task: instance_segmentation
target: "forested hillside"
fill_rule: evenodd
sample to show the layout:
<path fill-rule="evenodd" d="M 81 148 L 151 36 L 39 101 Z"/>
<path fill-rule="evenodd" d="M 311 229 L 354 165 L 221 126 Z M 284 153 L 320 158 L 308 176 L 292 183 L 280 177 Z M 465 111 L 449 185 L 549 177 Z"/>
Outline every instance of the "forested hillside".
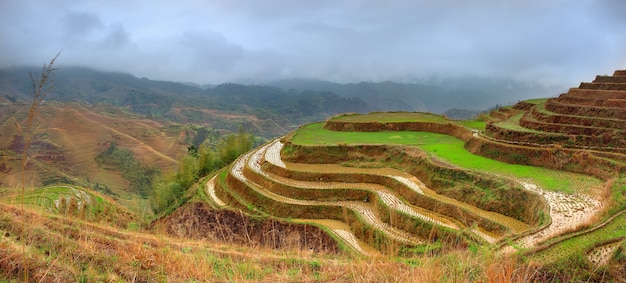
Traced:
<path fill-rule="evenodd" d="M 241 126 L 252 133 L 266 137 L 273 137 L 287 132 L 303 123 L 324 119 L 335 114 L 349 112 L 368 112 L 373 108 L 362 99 L 355 97 L 341 97 L 329 91 L 285 90 L 277 87 L 226 83 L 207 89 L 180 83 L 157 81 L 137 78 L 130 74 L 95 71 L 91 69 L 75 67 L 61 67 L 55 72 L 54 85 L 55 90 L 47 99 L 51 101 L 68 102 L 77 102 L 90 105 L 101 104 L 123 107 L 130 112 L 150 118 L 164 119 L 173 122 L 199 124 L 215 129 L 224 129 L 234 132 Z M 0 102 L 15 103 L 26 101 L 32 89 L 29 79 L 29 72 L 36 73 L 37 69 L 24 68 L 0 69 Z"/>
<path fill-rule="evenodd" d="M 536 83 L 521 82 L 512 79 L 502 78 L 459 77 L 460 78 L 430 79 L 412 83 L 400 83 L 388 81 L 380 82 L 363 82 L 342 84 L 316 80 L 294 79 L 278 81 L 269 84 L 287 89 L 297 89 L 302 90 L 306 89 L 319 91 L 324 90 L 333 92 L 342 97 L 357 97 L 366 101 L 376 111 L 421 111 L 441 114 L 452 109 L 461 109 L 474 111 L 483 111 L 497 105 L 509 105 L 525 99 L 541 97 L 550 97 L 566 90 L 566 87 L 552 86 L 546 86 Z"/>
<path fill-rule="evenodd" d="M 467 78 L 428 80 L 419 83 L 369 82 L 342 84 L 323 81 L 296 79 L 279 81 L 262 85 L 246 85 L 234 83 L 225 83 L 214 86 L 202 86 L 194 84 L 150 80 L 123 73 L 103 72 L 81 67 L 60 67 L 55 73 L 55 92 L 47 99 L 62 102 L 77 102 L 91 104 L 107 104 L 125 108 L 131 112 L 151 118 L 165 119 L 173 122 L 200 124 L 216 129 L 235 131 L 241 126 L 255 134 L 270 138 L 284 134 L 304 123 L 322 120 L 339 113 L 353 112 L 362 113 L 373 111 L 423 111 L 442 113 L 455 108 L 476 112 L 492 108 L 498 104 L 512 104 L 522 99 L 552 96 L 565 89 L 518 82 L 508 79 Z M 37 68 L 11 68 L 0 70 L 0 102 L 11 103 L 26 99 L 32 89 L 29 79 L 29 72 L 36 72 Z"/>

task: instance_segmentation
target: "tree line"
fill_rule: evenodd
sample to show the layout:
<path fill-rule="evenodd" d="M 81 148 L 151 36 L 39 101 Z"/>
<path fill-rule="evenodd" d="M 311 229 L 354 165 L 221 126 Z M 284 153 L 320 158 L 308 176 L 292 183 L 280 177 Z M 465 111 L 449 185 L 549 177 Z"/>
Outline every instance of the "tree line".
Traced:
<path fill-rule="evenodd" d="M 181 202 L 184 194 L 194 184 L 201 178 L 210 174 L 232 163 L 237 157 L 253 148 L 257 143 L 254 136 L 240 128 L 238 133 L 220 137 L 218 141 L 208 138 L 202 140 L 198 138 L 194 138 L 194 142 L 189 146 L 188 151 L 182 158 L 179 163 L 178 170 L 173 174 L 163 174 L 158 176 L 154 181 L 152 192 L 149 197 L 152 210 L 157 214 L 161 213 L 176 204 Z M 202 136 L 203 130 L 199 130 L 197 136 Z"/>
<path fill-rule="evenodd" d="M 199 179 L 212 173 L 230 164 L 238 157 L 261 143 L 256 137 L 241 127 L 237 133 L 226 135 L 220 135 L 218 131 L 207 129 L 203 127 L 194 127 L 195 135 L 189 140 L 190 144 L 186 154 L 181 158 L 178 168 L 173 172 L 162 172 L 158 167 L 142 165 L 134 156 L 132 151 L 120 147 L 113 142 L 95 158 L 97 163 L 102 166 L 110 166 L 121 172 L 123 177 L 130 182 L 129 191 L 149 200 L 151 208 L 155 214 L 161 213 L 183 200 L 184 193 L 194 185 Z"/>

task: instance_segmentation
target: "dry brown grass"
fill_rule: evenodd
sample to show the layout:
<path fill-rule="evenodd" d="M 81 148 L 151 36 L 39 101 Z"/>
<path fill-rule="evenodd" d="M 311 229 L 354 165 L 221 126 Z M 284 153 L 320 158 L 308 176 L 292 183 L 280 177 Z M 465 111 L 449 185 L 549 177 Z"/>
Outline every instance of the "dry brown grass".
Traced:
<path fill-rule="evenodd" d="M 86 184 L 87 180 L 92 183 L 98 182 L 107 185 L 117 193 L 122 194 L 125 187 L 124 180 L 113 172 L 100 168 L 94 159 L 99 153 L 105 150 L 110 142 L 115 142 L 121 147 L 131 150 L 138 160 L 143 163 L 158 167 L 165 171 L 170 168 L 176 168 L 177 161 L 186 151 L 186 147 L 178 141 L 178 133 L 163 131 L 170 124 L 166 122 L 159 123 L 130 116 L 114 117 L 101 112 L 97 106 L 89 107 L 73 104 L 60 105 L 53 103 L 47 103 L 39 108 L 37 117 L 33 118 L 33 123 L 37 125 L 38 133 L 33 139 L 34 145 L 31 150 L 34 154 L 29 163 L 26 179 L 29 185 L 38 186 L 42 184 L 41 171 L 48 171 L 67 174 Z M 10 151 L 5 151 L 7 155 L 3 161 L 11 170 L 3 175 L 0 181 L 5 187 L 17 187 L 21 179 L 21 163 L 18 162 L 19 156 L 12 156 Z M 14 124 L 15 119 L 22 119 L 19 115 L 14 119 L 8 119 L 0 124 L 0 133 L 15 133 Z M 0 148 L 10 148 L 15 139 L 12 134 L 0 135 Z M 38 149 L 41 143 L 48 145 L 52 145 L 60 150 L 51 153 Z"/>
<path fill-rule="evenodd" d="M 0 204 L 0 278 L 11 279 L 23 278 L 26 272 L 30 281 L 49 282 L 56 280 L 71 282 L 83 280 L 94 281 L 122 281 L 139 282 L 152 280 L 174 282 L 197 281 L 203 282 L 220 281 L 307 282 L 316 281 L 361 282 L 516 282 L 527 274 L 525 265 L 520 265 L 515 258 L 498 258 L 491 250 L 457 251 L 434 257 L 422 256 L 400 260 L 394 257 L 355 258 L 341 254 L 319 254 L 296 249 L 276 250 L 259 247 L 254 248 L 169 237 L 150 233 L 140 233 L 82 221 L 76 218 L 43 214 L 39 211 Z M 21 240 L 26 242 L 26 249 L 22 249 Z"/>

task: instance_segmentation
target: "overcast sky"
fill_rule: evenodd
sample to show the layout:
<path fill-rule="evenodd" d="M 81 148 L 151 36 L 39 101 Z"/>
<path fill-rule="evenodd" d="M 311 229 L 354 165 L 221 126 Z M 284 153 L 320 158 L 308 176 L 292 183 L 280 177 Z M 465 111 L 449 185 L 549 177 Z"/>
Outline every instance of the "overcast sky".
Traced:
<path fill-rule="evenodd" d="M 392 80 L 399 81 L 413 81 L 434 76 L 453 76 L 468 75 L 510 77 L 515 79 L 568 84 L 591 80 L 597 74 L 611 74 L 616 69 L 626 69 L 626 0 L 398 0 L 392 1 L 358 0 L 182 0 L 178 1 L 86 0 L 0 0 L 0 67 L 28 64 L 41 66 L 62 49 L 57 65 L 78 65 L 125 72 L 152 79 L 206 83 L 233 81 L 261 82 L 277 79 L 299 77 L 345 82 Z"/>

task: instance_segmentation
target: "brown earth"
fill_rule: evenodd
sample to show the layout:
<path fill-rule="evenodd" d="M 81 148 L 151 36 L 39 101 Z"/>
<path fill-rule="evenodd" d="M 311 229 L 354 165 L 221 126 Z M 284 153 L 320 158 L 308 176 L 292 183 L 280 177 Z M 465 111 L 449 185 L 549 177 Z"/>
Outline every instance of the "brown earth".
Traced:
<path fill-rule="evenodd" d="M 35 122 L 36 128 L 35 132 L 36 136 L 31 146 L 31 160 L 27 174 L 29 182 L 28 186 L 40 186 L 51 180 L 60 180 L 90 187 L 97 182 L 119 192 L 125 190 L 128 183 L 122 180 L 120 172 L 112 171 L 106 168 L 101 168 L 95 161 L 95 157 L 114 142 L 121 148 L 129 149 L 142 164 L 158 167 L 165 171 L 176 167 L 179 159 L 186 151 L 187 145 L 180 138 L 181 128 L 172 122 L 150 120 L 120 111 L 114 107 L 94 106 L 87 106 L 76 104 L 49 104 L 41 106 Z M 5 116 L 0 125 L 0 160 L 2 161 L 4 174 L 0 175 L 0 186 L 15 187 L 19 185 L 21 170 L 20 154 L 23 150 L 23 136 L 15 121 L 22 121 L 24 114 L 14 105 L 3 105 L 4 112 L 14 114 Z"/>
<path fill-rule="evenodd" d="M 184 205 L 165 218 L 157 221 L 153 225 L 153 229 L 157 231 L 163 231 L 172 236 L 215 241 L 222 243 L 254 247 L 265 247 L 275 249 L 297 249 L 311 251 L 318 253 L 338 253 L 339 249 L 335 240 L 320 228 L 312 225 L 290 223 L 270 218 L 251 217 L 245 214 L 226 209 L 215 210 L 205 202 L 191 202 Z"/>
<path fill-rule="evenodd" d="M 464 127 L 451 123 L 419 122 L 395 122 L 389 123 L 367 122 L 351 122 L 335 121 L 331 119 L 324 124 L 324 128 L 333 131 L 347 131 L 366 132 L 389 131 L 421 131 L 445 134 L 453 136 L 465 141 L 471 137 L 471 131 Z"/>

